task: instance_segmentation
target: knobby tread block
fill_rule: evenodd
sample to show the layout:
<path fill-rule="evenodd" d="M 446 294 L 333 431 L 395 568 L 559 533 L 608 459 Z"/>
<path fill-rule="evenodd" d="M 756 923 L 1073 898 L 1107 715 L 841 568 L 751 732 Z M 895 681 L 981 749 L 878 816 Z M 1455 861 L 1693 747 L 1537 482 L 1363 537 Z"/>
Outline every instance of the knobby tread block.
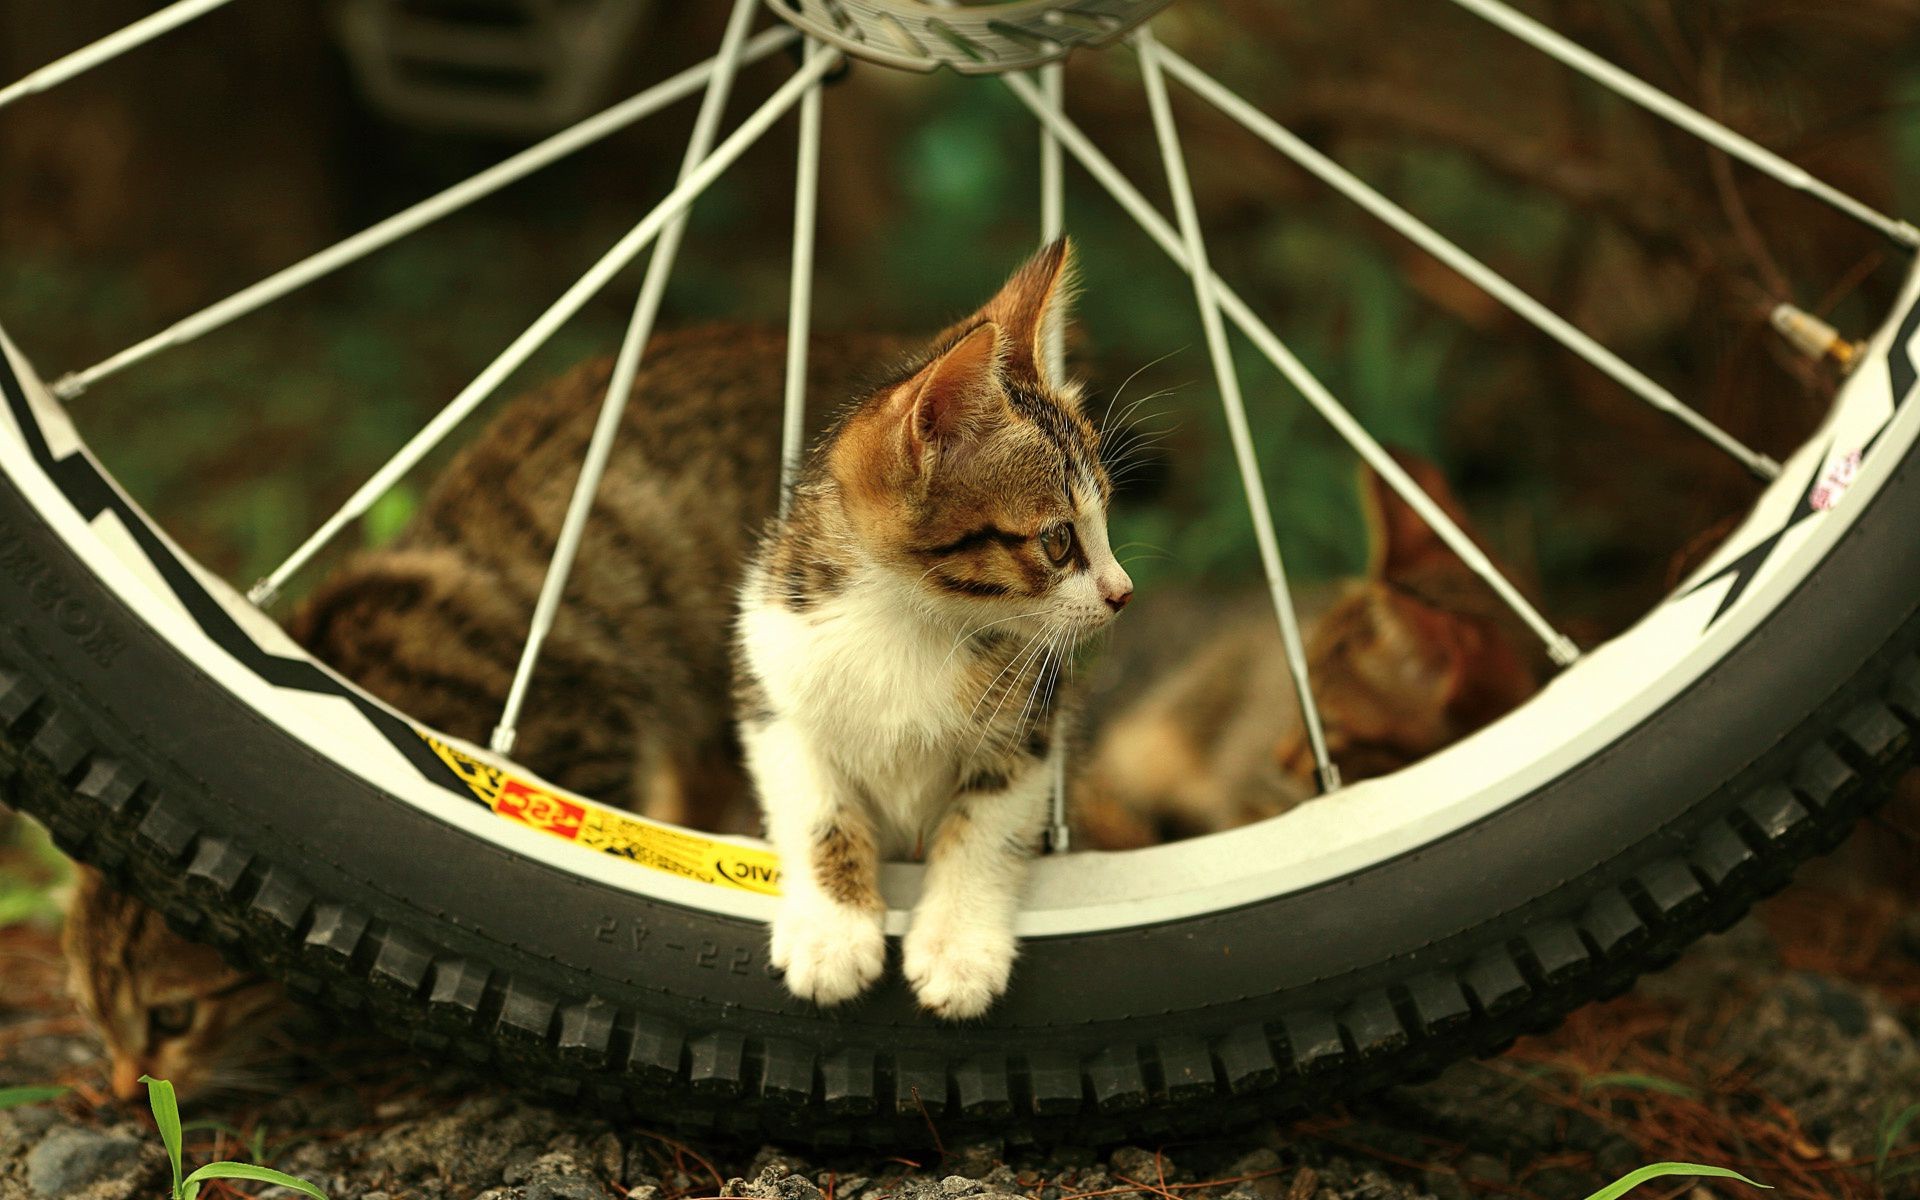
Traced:
<path fill-rule="evenodd" d="M 690 1039 L 687 1044 L 689 1059 L 688 1078 L 690 1086 L 702 1094 L 729 1097 L 741 1095 L 747 1088 L 746 1045 L 743 1034 L 724 1029 Z"/>
<path fill-rule="evenodd" d="M 894 1082 L 893 1109 L 896 1114 L 937 1118 L 947 1110 L 949 1074 L 946 1062 L 935 1055 L 918 1051 L 906 1051 L 895 1056 L 892 1063 Z"/>
<path fill-rule="evenodd" d="M 1149 1086 L 1136 1046 L 1105 1048 L 1088 1060 L 1086 1074 L 1096 1107 L 1102 1113 L 1131 1111 L 1145 1106 L 1149 1098 Z"/>
<path fill-rule="evenodd" d="M 1257 1092 L 1276 1086 L 1280 1078 L 1280 1065 L 1276 1059 L 1268 1032 L 1263 1025 L 1241 1025 L 1231 1030 L 1218 1041 L 1216 1049 L 1223 1075 L 1230 1090 L 1236 1094 Z"/>
<path fill-rule="evenodd" d="M 1348 1051 L 1339 1026 L 1329 1014 L 1317 1011 L 1287 1013 L 1281 1017 L 1280 1023 L 1294 1070 L 1303 1075 L 1325 1074 L 1337 1069 L 1348 1058 Z"/>
<path fill-rule="evenodd" d="M 212 889 L 217 894 L 226 895 L 236 891 L 253 859 L 252 854 L 227 838 L 202 837 L 197 844 L 184 873 L 189 883 Z"/>
<path fill-rule="evenodd" d="M 500 1009 L 496 1022 L 496 1034 L 509 1044 L 544 1044 L 553 1026 L 559 1005 L 555 996 L 548 990 L 523 980 L 510 978 L 503 991 Z"/>
<path fill-rule="evenodd" d="M 1588 905 L 1580 920 L 1580 928 L 1603 957 L 1627 954 L 1649 936 L 1649 931 L 1629 900 L 1616 889 L 1606 889 L 1597 894 Z"/>
<path fill-rule="evenodd" d="M 370 982 L 383 991 L 410 996 L 418 993 L 430 972 L 436 951 L 431 945 L 403 930 L 391 929 L 385 933 L 370 970 Z"/>
<path fill-rule="evenodd" d="M 1531 995 L 1532 991 L 1519 966 L 1504 947 L 1479 955 L 1468 965 L 1463 977 L 1463 983 L 1482 1012 L 1492 1015 L 1504 1014 L 1521 1006 Z"/>
<path fill-rule="evenodd" d="M 977 1119 L 1000 1119 L 1011 1115 L 1014 1110 L 1006 1055 L 984 1054 L 967 1058 L 951 1069 L 959 1111 L 964 1115 Z"/>
<path fill-rule="evenodd" d="M 1205 1043 L 1194 1037 L 1161 1038 L 1154 1043 L 1154 1057 L 1158 1060 L 1162 1093 L 1171 1102 L 1183 1104 L 1210 1097 L 1219 1090 L 1213 1058 Z"/>
<path fill-rule="evenodd" d="M 1397 1053 L 1407 1047 L 1409 1037 L 1386 992 L 1369 992 L 1354 1000 L 1341 1014 L 1339 1024 L 1345 1035 L 1343 1040 L 1362 1058 L 1376 1058 Z"/>
<path fill-rule="evenodd" d="M 618 1011 L 616 1006 L 597 997 L 566 1005 L 560 1010 L 560 1027 L 557 1044 L 562 1055 L 568 1062 L 596 1069 L 605 1067 L 611 1061 L 611 1047 Z"/>
<path fill-rule="evenodd" d="M 1443 1037 L 1472 1019 L 1472 1006 L 1460 983 L 1453 977 L 1435 972 L 1428 972 L 1412 978 L 1407 985 L 1408 998 L 1419 1025 L 1420 1034 L 1427 1037 Z"/>
<path fill-rule="evenodd" d="M 800 1043 L 785 1039 L 767 1039 L 762 1046 L 761 1095 L 771 1101 L 792 1107 L 803 1106 L 814 1097 L 815 1055 Z"/>
<path fill-rule="evenodd" d="M 1029 1094 L 1033 1113 L 1040 1115 L 1065 1115 L 1080 1111 L 1085 1095 L 1080 1064 L 1076 1057 L 1063 1051 L 1048 1050 L 1029 1055 L 1026 1062 Z"/>
<path fill-rule="evenodd" d="M 862 1047 L 838 1047 L 822 1057 L 820 1065 L 822 1099 L 829 1110 L 839 1115 L 855 1116 L 872 1114 L 878 1110 L 877 1057 L 872 1050 Z"/>
<path fill-rule="evenodd" d="M 492 972 L 485 964 L 475 963 L 463 958 L 437 959 L 433 964 L 428 1004 L 430 1008 L 443 1018 L 451 1019 L 464 1024 L 477 1019 L 487 984 Z"/>
<path fill-rule="evenodd" d="M 666 1086 L 679 1078 L 685 1046 L 684 1031 L 659 1019 L 641 1017 L 635 1024 L 627 1061 L 627 1071 L 641 1083 L 653 1086 Z"/>

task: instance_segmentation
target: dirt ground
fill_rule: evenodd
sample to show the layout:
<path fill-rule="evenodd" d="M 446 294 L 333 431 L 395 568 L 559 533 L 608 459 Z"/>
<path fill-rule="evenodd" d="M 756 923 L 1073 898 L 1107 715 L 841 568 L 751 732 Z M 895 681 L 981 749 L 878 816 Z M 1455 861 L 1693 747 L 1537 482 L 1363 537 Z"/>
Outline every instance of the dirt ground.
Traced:
<path fill-rule="evenodd" d="M 1748 920 L 1619 999 L 1582 1010 L 1551 1035 L 1525 1040 L 1497 1059 L 1460 1064 L 1429 1084 L 1396 1089 L 1370 1101 L 1201 1143 L 1093 1148 L 948 1143 L 911 1157 L 845 1153 L 798 1156 L 770 1146 L 685 1144 L 631 1119 L 560 1107 L 424 1062 L 389 1044 L 363 1041 L 326 1046 L 289 1071 L 279 1094 L 228 1097 L 189 1107 L 188 1165 L 217 1158 L 253 1159 L 310 1179 L 337 1199 L 680 1200 L 721 1196 L 779 1200 L 951 1200 L 1009 1194 L 1040 1200 L 1388 1200 L 1414 1196 L 1579 1198 L 1647 1161 L 1676 1160 L 1731 1166 L 1791 1197 L 1920 1197 L 1920 1127 L 1908 1107 L 1920 1101 L 1920 914 L 1911 883 L 1920 848 L 1900 825 L 1882 820 Z M 97 1046 L 64 995 L 56 931 L 42 920 L 0 929 L 0 1086 L 63 1082 L 73 1090 L 57 1102 L 0 1111 L 0 1200 L 113 1200 L 164 1195 L 167 1165 L 147 1112 L 108 1100 Z M 1644 1189 L 1649 1198 L 1707 1200 L 1746 1193 L 1741 1185 L 1665 1180 Z M 208 1186 L 208 1200 L 292 1195 L 271 1187 Z"/>

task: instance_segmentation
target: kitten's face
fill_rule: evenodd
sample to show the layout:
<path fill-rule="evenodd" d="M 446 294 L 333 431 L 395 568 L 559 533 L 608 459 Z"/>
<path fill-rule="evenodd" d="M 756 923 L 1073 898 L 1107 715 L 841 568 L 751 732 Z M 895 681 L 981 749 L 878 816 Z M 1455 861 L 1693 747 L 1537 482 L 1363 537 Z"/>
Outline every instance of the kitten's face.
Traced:
<path fill-rule="evenodd" d="M 213 1088 L 243 1085 L 290 1006 L 277 986 L 228 966 L 212 948 L 186 941 L 170 931 L 160 914 L 106 886 L 96 872 L 81 869 L 63 937 L 72 996 L 104 1042 L 111 1060 L 111 1086 L 116 1095 L 127 1100 L 142 1094 L 141 1074 L 171 1080 L 182 1096 Z"/>
<path fill-rule="evenodd" d="M 1061 319 L 1069 250 L 1063 241 L 1040 252 L 977 315 L 942 336 L 929 360 L 906 380 L 882 391 L 851 418 L 835 447 L 832 465 L 859 535 L 929 605 L 967 623 L 1000 620 L 1078 636 L 1106 625 L 1131 598 L 1132 583 L 1110 548 L 1106 521 L 1112 486 L 1100 458 L 1098 433 L 1082 413 L 1078 388 L 1047 379 L 1044 351 L 1048 327 Z"/>

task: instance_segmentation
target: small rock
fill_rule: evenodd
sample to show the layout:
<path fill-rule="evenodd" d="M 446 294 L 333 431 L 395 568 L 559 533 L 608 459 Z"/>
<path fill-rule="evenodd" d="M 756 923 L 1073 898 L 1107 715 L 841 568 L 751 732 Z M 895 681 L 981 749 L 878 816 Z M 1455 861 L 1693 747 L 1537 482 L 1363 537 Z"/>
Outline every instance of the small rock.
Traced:
<path fill-rule="evenodd" d="M 725 1197 L 747 1197 L 753 1200 L 823 1200 L 824 1192 L 805 1176 L 796 1174 L 782 1164 L 767 1167 L 752 1181 L 737 1177 L 728 1181 L 720 1193 Z"/>
<path fill-rule="evenodd" d="M 530 1180 L 522 1189 L 523 1200 L 608 1200 L 609 1193 L 599 1182 L 589 1177 L 577 1176 L 554 1176 L 540 1175 Z"/>
<path fill-rule="evenodd" d="M 1303 1166 L 1290 1181 L 1286 1191 L 1287 1200 L 1310 1200 L 1318 1189 L 1320 1182 L 1318 1173 L 1311 1167 Z"/>
<path fill-rule="evenodd" d="M 1163 1172 L 1169 1179 L 1175 1172 L 1172 1163 L 1151 1151 L 1132 1146 L 1125 1146 L 1113 1152 L 1109 1159 L 1109 1168 L 1115 1175 L 1145 1182 L 1156 1182 Z"/>
<path fill-rule="evenodd" d="M 975 1195 L 990 1191 L 989 1187 L 979 1180 L 962 1175 L 954 1174 L 940 1180 L 939 1191 L 945 1197 L 963 1197 Z"/>
<path fill-rule="evenodd" d="M 61 1127 L 52 1131 L 28 1153 L 26 1160 L 28 1184 L 36 1194 L 51 1197 L 65 1196 L 113 1174 L 130 1170 L 138 1164 L 142 1155 L 142 1144 L 133 1138 L 74 1127 Z"/>
<path fill-rule="evenodd" d="M 854 1200 L 872 1182 L 868 1176 L 852 1175 L 834 1179 L 832 1192 L 836 1200 Z M 821 1182 L 816 1178 L 816 1183 Z"/>
<path fill-rule="evenodd" d="M 951 1173 L 971 1179 L 981 1179 L 1002 1161 L 1004 1147 L 998 1142 L 972 1142 L 952 1154 L 947 1166 Z"/>
<path fill-rule="evenodd" d="M 777 1168 L 787 1174 L 811 1174 L 809 1164 L 804 1160 L 788 1153 L 779 1147 L 772 1145 L 763 1145 L 748 1166 L 747 1175 L 757 1180 L 770 1169 Z"/>
<path fill-rule="evenodd" d="M 1424 1172 L 1423 1181 L 1428 1191 L 1438 1200 L 1469 1200 L 1471 1194 L 1458 1172 L 1447 1168 L 1432 1168 Z"/>
<path fill-rule="evenodd" d="M 1018 1194 L 1024 1191 L 1017 1174 L 1012 1167 L 1002 1163 L 995 1166 L 982 1177 L 982 1182 L 990 1192 L 1000 1194 Z M 846 1198 L 837 1198 L 837 1200 L 846 1200 Z"/>

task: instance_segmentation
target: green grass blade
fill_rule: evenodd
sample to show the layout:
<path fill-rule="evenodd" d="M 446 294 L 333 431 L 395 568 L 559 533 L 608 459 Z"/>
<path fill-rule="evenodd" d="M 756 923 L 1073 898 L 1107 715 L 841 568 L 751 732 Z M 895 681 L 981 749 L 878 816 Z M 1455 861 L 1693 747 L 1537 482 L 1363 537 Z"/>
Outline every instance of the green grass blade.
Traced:
<path fill-rule="evenodd" d="M 269 1168 L 237 1162 L 214 1162 L 197 1169 L 186 1180 L 189 1185 L 196 1186 L 203 1181 L 213 1179 L 239 1179 L 274 1184 L 292 1189 L 319 1200 L 327 1200 L 326 1195 L 309 1182 Z"/>
<path fill-rule="evenodd" d="M 20 1086 L 0 1088 L 0 1111 L 27 1105 L 42 1103 L 58 1098 L 71 1090 L 64 1086 L 43 1085 L 41 1086 Z"/>
<path fill-rule="evenodd" d="M 170 1161 L 173 1181 L 173 1192 L 176 1197 L 182 1197 L 182 1132 L 175 1090 L 170 1081 L 155 1079 L 144 1074 L 139 1080 L 148 1086 L 151 1109 Z"/>
<path fill-rule="evenodd" d="M 1696 1098 L 1699 1093 L 1696 1089 L 1680 1082 L 1653 1075 L 1630 1073 L 1608 1073 L 1582 1077 L 1582 1092 L 1606 1087 L 1655 1092 L 1685 1098 Z"/>
<path fill-rule="evenodd" d="M 1727 1168 L 1676 1162 L 1663 1162 L 1646 1166 L 1632 1172 L 1589 1196 L 1586 1200 L 1616 1200 L 1643 1184 L 1658 1178 L 1677 1176 L 1732 1179 L 1759 1188 L 1771 1190 L 1771 1186 L 1759 1183 Z"/>
<path fill-rule="evenodd" d="M 1875 1179 L 1887 1179 L 1886 1168 L 1888 1157 L 1901 1141 L 1907 1129 L 1920 1115 L 1920 1101 L 1909 1105 L 1897 1114 L 1892 1114 L 1889 1108 L 1889 1117 L 1883 1124 L 1878 1141 L 1876 1160 Z"/>

